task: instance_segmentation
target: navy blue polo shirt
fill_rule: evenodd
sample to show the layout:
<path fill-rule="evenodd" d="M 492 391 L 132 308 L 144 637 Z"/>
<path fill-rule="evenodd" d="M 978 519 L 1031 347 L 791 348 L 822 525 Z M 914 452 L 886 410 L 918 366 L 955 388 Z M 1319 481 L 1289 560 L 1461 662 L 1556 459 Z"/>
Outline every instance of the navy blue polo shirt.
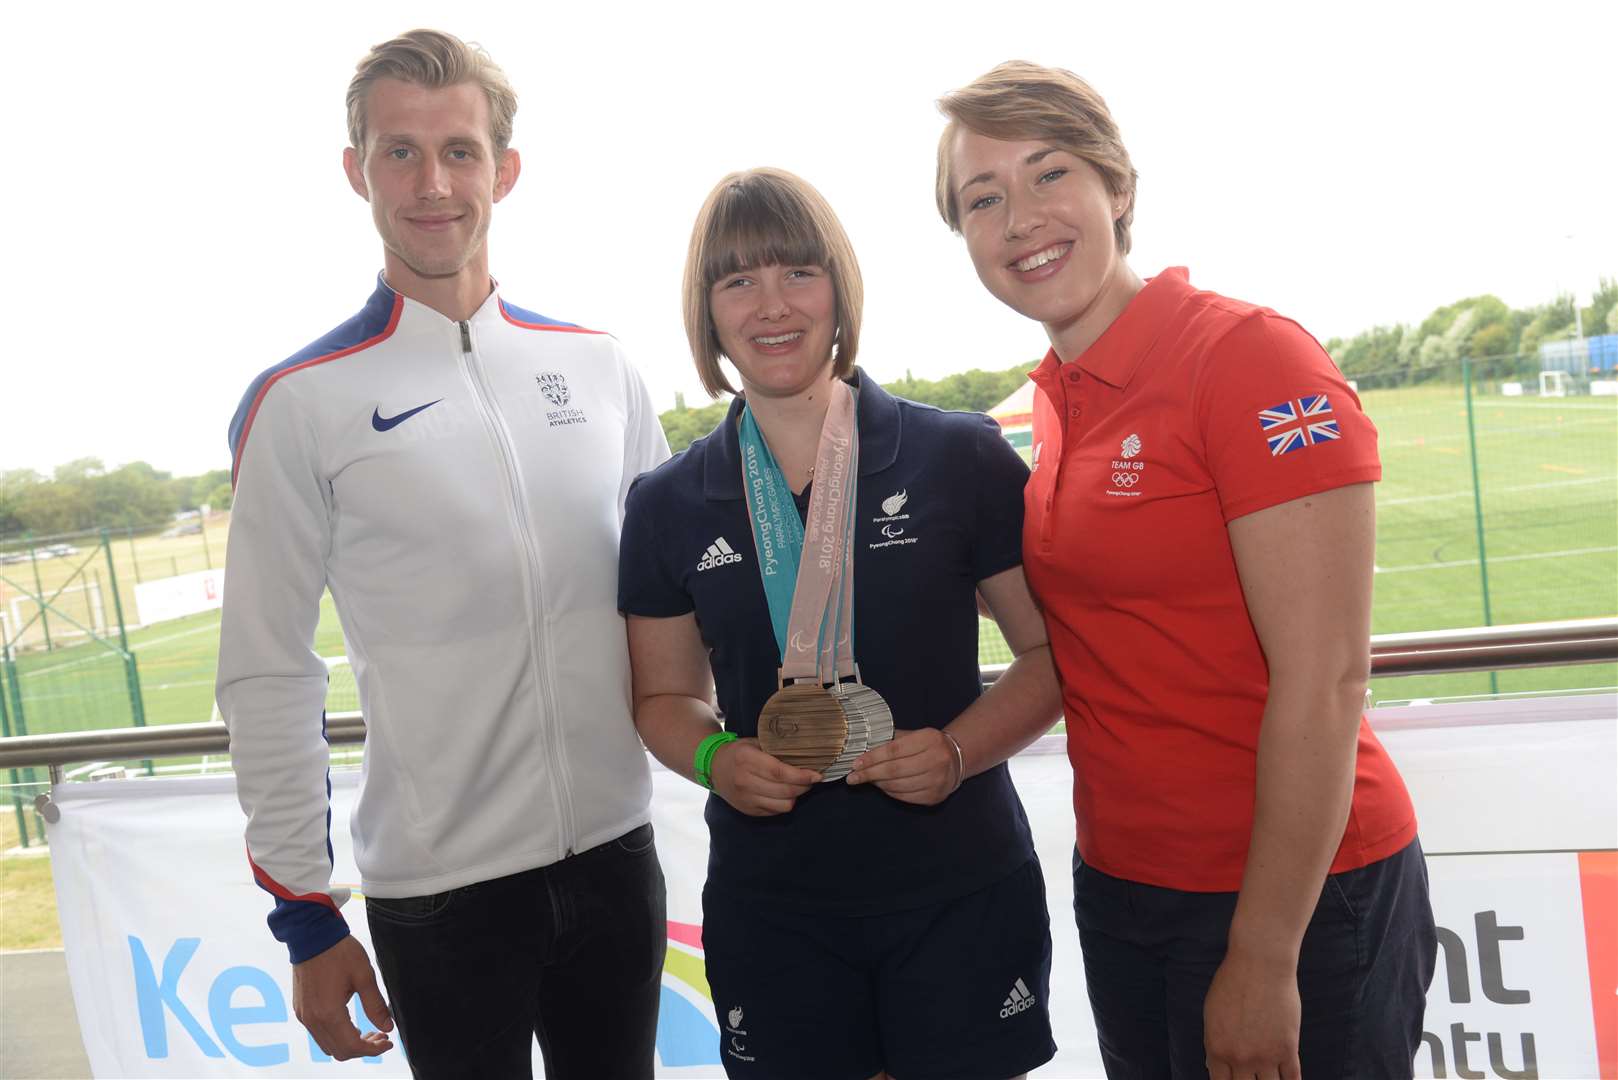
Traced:
<path fill-rule="evenodd" d="M 857 372 L 860 445 L 854 551 L 854 646 L 861 677 L 889 702 L 898 729 L 946 726 L 982 692 L 977 657 L 976 583 L 1021 564 L 1022 492 L 1029 471 L 991 419 L 979 414 L 947 412 L 894 397 Z M 1004 764 L 970 779 L 938 807 L 920 807 L 896 801 L 875 787 L 834 781 L 815 785 L 787 815 L 749 818 L 713 794 L 705 809 L 711 837 L 708 884 L 798 911 L 853 915 L 895 911 L 965 895 L 998 880 L 1034 856 L 1024 811 Z M 620 556 L 619 607 L 630 616 L 675 617 L 693 611 L 710 658 L 718 699 L 729 731 L 751 738 L 761 707 L 776 690 L 780 659 L 760 578 L 741 479 L 737 399 L 719 427 L 634 484 L 629 493 Z"/>

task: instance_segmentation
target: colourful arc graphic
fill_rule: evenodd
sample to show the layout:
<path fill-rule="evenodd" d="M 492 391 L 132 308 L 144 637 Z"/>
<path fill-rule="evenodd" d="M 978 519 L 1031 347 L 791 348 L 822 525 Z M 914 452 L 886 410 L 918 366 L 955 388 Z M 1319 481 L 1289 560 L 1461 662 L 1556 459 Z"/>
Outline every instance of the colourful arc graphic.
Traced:
<path fill-rule="evenodd" d="M 711 1018 L 712 993 L 705 976 L 700 925 L 668 920 L 668 945 L 664 967 L 664 983 L 661 993 L 657 1041 L 658 1056 L 666 1067 L 719 1064 L 719 1030 Z M 708 1010 L 701 1009 L 671 984 L 683 986 L 708 1003 Z"/>

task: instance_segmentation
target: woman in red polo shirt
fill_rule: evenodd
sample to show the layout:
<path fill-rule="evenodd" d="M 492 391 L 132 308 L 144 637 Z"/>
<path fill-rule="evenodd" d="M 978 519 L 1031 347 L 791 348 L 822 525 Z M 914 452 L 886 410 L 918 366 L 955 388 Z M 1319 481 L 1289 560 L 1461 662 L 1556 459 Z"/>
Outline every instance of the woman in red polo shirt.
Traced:
<path fill-rule="evenodd" d="M 938 147 L 937 204 L 946 224 L 963 235 L 979 277 L 994 297 L 1045 326 L 1052 348 L 1032 377 L 1038 388 L 1024 530 L 1025 572 L 1044 612 L 1063 687 L 1077 822 L 1075 905 L 1091 1001 L 1109 1077 L 1183 1077 L 1410 1076 L 1437 948 L 1414 812 L 1400 776 L 1364 720 L 1374 545 L 1373 482 L 1381 477 L 1375 430 L 1330 359 L 1303 328 L 1269 310 L 1194 289 L 1182 267 L 1142 280 L 1127 264 L 1136 174 L 1103 99 L 1073 73 L 1012 61 L 939 101 L 949 121 Z"/>

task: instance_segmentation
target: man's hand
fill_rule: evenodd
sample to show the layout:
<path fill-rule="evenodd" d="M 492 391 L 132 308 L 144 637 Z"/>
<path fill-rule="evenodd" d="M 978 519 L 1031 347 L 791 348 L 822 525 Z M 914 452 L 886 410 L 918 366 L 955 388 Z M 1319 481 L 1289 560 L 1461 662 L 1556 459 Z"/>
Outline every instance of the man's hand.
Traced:
<path fill-rule="evenodd" d="M 750 816 L 769 816 L 787 813 L 793 809 L 796 799 L 809 790 L 821 778 L 817 772 L 788 765 L 761 749 L 756 739 L 739 739 L 720 746 L 708 768 L 714 790 L 733 808 Z"/>
<path fill-rule="evenodd" d="M 1232 950 L 1216 972 L 1204 1003 L 1204 1042 L 1210 1080 L 1246 1080 L 1255 1076 L 1262 1080 L 1301 1080 L 1301 1069 L 1298 1052 L 1301 1005 L 1297 984 L 1295 960 L 1291 965 L 1249 957 Z"/>
<path fill-rule="evenodd" d="M 942 802 L 958 787 L 961 780 L 962 762 L 949 736 L 938 728 L 897 731 L 890 742 L 867 752 L 858 759 L 847 778 L 849 784 L 872 783 L 889 796 L 903 802 L 929 806 Z"/>
<path fill-rule="evenodd" d="M 393 1020 L 380 991 L 369 959 L 362 945 L 350 935 L 324 952 L 293 966 L 293 1004 L 295 1016 L 325 1053 L 337 1060 L 380 1055 L 394 1046 L 385 1033 L 393 1030 Z M 365 1014 L 378 1031 L 361 1034 L 350 1018 L 347 1002 L 354 993 L 359 994 Z"/>

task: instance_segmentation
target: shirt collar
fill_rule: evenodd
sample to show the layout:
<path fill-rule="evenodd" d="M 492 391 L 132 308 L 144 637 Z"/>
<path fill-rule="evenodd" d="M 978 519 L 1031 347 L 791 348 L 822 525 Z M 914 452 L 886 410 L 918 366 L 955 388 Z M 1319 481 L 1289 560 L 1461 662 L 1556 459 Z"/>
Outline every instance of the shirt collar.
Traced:
<path fill-rule="evenodd" d="M 859 450 L 859 476 L 868 476 L 890 467 L 897 458 L 901 433 L 901 414 L 896 400 L 857 367 L 849 381 L 857 390 L 857 423 L 860 437 Z M 738 499 L 743 497 L 739 440 L 739 415 L 744 403 L 743 396 L 737 395 L 732 401 L 723 422 L 709 437 L 705 459 L 704 496 L 711 500 Z"/>
<path fill-rule="evenodd" d="M 1151 351 L 1170 316 L 1194 290 L 1188 279 L 1186 267 L 1171 267 L 1152 277 L 1094 343 L 1073 361 L 1082 369 L 1096 378 L 1118 389 L 1126 388 L 1144 359 Z M 1040 383 L 1054 377 L 1061 362 L 1052 348 L 1033 374 Z"/>
<path fill-rule="evenodd" d="M 386 282 L 383 271 L 378 271 L 376 279 L 376 286 L 370 302 L 378 302 L 385 298 L 386 303 L 391 304 L 396 296 L 402 298 L 406 312 L 413 312 L 416 316 L 452 325 L 456 322 L 429 306 L 397 292 Z M 467 320 L 469 324 L 476 325 L 490 321 L 502 320 L 498 280 L 490 278 L 491 290 L 489 296 Z"/>

